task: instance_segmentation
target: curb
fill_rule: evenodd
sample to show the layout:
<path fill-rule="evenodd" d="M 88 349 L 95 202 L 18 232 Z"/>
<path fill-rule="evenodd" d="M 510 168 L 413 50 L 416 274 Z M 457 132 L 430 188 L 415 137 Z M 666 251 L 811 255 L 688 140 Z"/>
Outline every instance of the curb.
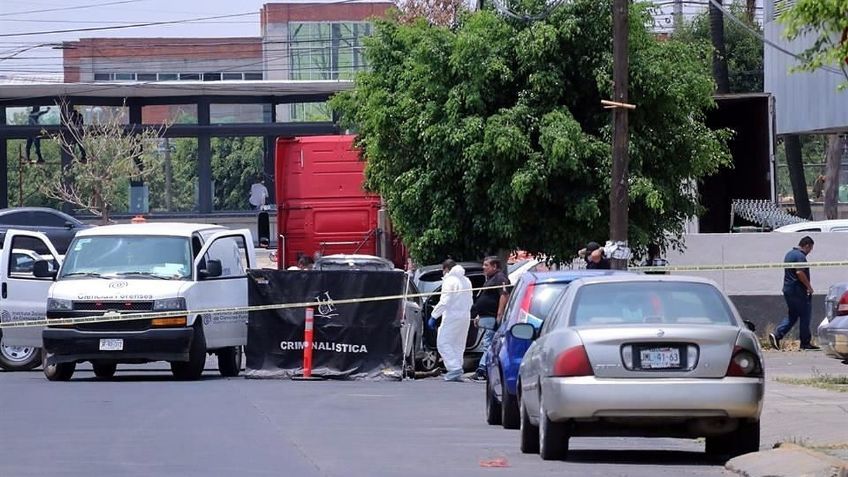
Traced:
<path fill-rule="evenodd" d="M 848 462 L 841 459 L 794 444 L 788 443 L 780 443 L 775 449 L 746 454 L 729 460 L 725 465 L 725 469 L 747 477 L 798 477 L 802 476 L 817 477 L 848 477 Z"/>

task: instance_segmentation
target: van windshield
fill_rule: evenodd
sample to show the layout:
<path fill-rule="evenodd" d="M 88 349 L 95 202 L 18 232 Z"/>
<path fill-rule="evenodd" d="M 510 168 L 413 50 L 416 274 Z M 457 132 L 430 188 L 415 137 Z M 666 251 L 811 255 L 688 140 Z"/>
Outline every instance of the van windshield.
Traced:
<path fill-rule="evenodd" d="M 183 280 L 191 278 L 192 262 L 191 242 L 185 237 L 151 236 L 134 236 L 100 236 L 78 237 L 71 243 L 64 261 L 59 278 L 88 278 L 97 276 L 107 278 L 170 279 Z"/>

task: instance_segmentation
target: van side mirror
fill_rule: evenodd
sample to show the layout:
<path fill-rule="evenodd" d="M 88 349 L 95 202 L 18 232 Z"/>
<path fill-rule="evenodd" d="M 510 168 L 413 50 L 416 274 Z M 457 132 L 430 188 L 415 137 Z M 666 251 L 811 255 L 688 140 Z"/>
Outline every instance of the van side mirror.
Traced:
<path fill-rule="evenodd" d="M 497 326 L 497 322 L 496 318 L 492 317 L 480 317 L 477 323 L 477 327 L 481 329 L 490 330 L 496 330 Z"/>
<path fill-rule="evenodd" d="M 531 340 L 535 339 L 536 335 L 536 328 L 532 324 L 528 323 L 516 323 L 509 329 L 509 333 L 513 336 L 513 338 L 524 340 Z"/>
<path fill-rule="evenodd" d="M 757 331 L 756 330 L 756 327 L 754 323 L 748 320 L 743 320 L 743 322 L 748 329 L 753 332 Z"/>
<path fill-rule="evenodd" d="M 57 270 L 52 270 L 50 261 L 46 260 L 36 260 L 33 265 L 33 275 L 38 278 L 48 278 L 55 279 L 57 275 Z"/>
<path fill-rule="evenodd" d="M 206 269 L 198 269 L 198 274 L 201 279 L 205 278 L 209 278 L 220 277 L 222 274 L 222 265 L 221 260 L 211 259 L 206 261 Z"/>

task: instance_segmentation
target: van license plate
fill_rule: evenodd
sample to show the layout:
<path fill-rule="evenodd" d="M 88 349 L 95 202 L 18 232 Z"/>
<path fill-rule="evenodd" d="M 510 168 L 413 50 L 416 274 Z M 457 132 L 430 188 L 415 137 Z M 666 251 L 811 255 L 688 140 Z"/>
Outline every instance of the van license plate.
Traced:
<path fill-rule="evenodd" d="M 669 369 L 680 368 L 681 364 L 679 349 L 668 347 L 662 348 L 652 348 L 642 349 L 640 353 L 641 365 L 641 369 Z"/>
<path fill-rule="evenodd" d="M 123 339 L 100 339 L 99 346 L 99 351 L 123 351 Z"/>

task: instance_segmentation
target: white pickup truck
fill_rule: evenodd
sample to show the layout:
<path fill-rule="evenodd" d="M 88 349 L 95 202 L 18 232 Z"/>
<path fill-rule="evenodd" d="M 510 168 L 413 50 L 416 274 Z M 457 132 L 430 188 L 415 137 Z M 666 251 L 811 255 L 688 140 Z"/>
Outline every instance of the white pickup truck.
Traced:
<path fill-rule="evenodd" d="M 41 233 L 11 230 L 6 234 L 0 262 L 0 285 L 2 289 L 2 321 L 7 322 L 44 318 L 50 319 L 144 312 L 162 312 L 161 316 L 150 319 L 82 323 L 42 327 L 19 327 L 3 329 L 3 343 L 9 347 L 41 347 L 43 372 L 50 381 L 65 381 L 72 377 L 77 363 L 91 361 L 96 377 L 112 377 L 119 363 L 169 362 L 174 376 L 180 379 L 197 379 L 202 374 L 207 354 L 217 353 L 220 374 L 234 377 L 240 373 L 243 347 L 247 338 L 248 270 L 257 266 L 250 230 L 231 230 L 220 226 L 189 223 L 145 223 L 140 224 L 102 226 L 79 232 L 71 243 L 58 271 L 46 260 L 37 261 L 29 273 L 10 271 L 11 252 L 22 242 L 41 241 L 39 245 L 58 255 L 46 236 Z M 194 310 L 243 308 L 199 315 Z"/>

